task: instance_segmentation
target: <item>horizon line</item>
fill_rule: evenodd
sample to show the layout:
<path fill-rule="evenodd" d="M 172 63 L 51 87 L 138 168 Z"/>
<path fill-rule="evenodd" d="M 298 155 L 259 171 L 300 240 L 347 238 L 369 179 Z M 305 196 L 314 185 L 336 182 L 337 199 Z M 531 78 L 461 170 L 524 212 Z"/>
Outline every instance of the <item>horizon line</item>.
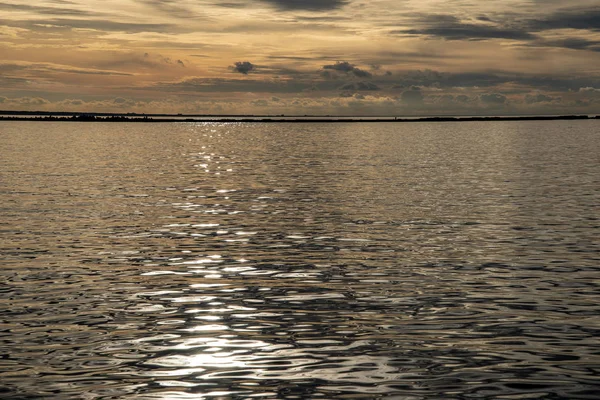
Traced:
<path fill-rule="evenodd" d="M 528 114 L 524 113 L 514 114 L 434 114 L 428 115 L 424 114 L 412 115 L 382 114 L 270 114 L 206 114 L 196 113 L 192 114 L 176 113 L 169 113 L 111 112 L 89 111 L 91 112 L 79 111 L 45 111 L 37 110 L 33 111 L 25 110 L 0 110 L 0 116 L 12 115 L 51 116 L 79 116 L 134 117 L 171 117 L 176 118 L 191 117 L 204 118 L 202 117 L 219 118 L 301 118 L 382 118 L 411 119 L 434 118 L 512 118 L 519 117 L 523 118 L 538 117 L 542 118 L 549 117 L 569 117 L 576 116 L 592 118 L 600 116 L 600 110 L 596 113 L 582 113 L 554 114 L 556 113 L 540 114 L 536 113 Z"/>
<path fill-rule="evenodd" d="M 0 110 L 0 121 L 64 122 L 86 122 L 159 123 L 188 122 L 205 123 L 226 122 L 261 123 L 328 123 L 385 122 L 389 123 L 398 122 L 444 122 L 529 121 L 570 120 L 581 120 L 600 119 L 600 115 L 578 115 L 514 116 L 480 116 L 458 117 L 441 116 L 433 117 L 400 117 L 391 116 L 387 117 L 359 116 L 350 117 L 346 116 L 258 116 L 205 116 L 194 118 L 180 114 L 176 115 L 144 114 L 135 114 L 71 113 L 49 113 L 38 114 L 26 112 L 19 114 L 3 114 Z"/>

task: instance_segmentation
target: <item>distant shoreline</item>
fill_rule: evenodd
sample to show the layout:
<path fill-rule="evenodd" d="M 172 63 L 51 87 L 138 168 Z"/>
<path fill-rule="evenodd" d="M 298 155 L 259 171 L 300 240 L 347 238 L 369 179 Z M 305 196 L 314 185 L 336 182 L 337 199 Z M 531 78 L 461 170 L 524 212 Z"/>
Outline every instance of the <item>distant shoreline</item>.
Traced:
<path fill-rule="evenodd" d="M 227 116 L 201 116 L 195 117 L 189 116 L 156 114 L 152 115 L 144 115 L 136 114 L 130 115 L 95 113 L 88 114 L 84 113 L 42 113 L 18 112 L 0 112 L 0 121 L 63 122 L 117 122 L 140 123 L 161 123 L 184 122 L 209 123 L 323 123 L 386 122 L 449 122 L 494 121 L 540 121 L 563 120 L 587 120 L 600 119 L 600 115 L 593 116 L 583 115 L 535 116 L 479 116 L 457 117 L 370 117 L 366 116 L 354 117 L 330 116 Z"/>

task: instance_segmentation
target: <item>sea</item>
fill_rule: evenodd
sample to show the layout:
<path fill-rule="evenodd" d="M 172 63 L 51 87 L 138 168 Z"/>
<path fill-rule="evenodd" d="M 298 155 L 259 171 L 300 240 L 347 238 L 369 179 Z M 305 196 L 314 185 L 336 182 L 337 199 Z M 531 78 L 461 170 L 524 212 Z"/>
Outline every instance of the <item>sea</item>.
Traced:
<path fill-rule="evenodd" d="M 21 399 L 600 399 L 600 120 L 574 121 L 516 121 L 381 123 L 160 123 L 0 122 L 0 399 Z"/>

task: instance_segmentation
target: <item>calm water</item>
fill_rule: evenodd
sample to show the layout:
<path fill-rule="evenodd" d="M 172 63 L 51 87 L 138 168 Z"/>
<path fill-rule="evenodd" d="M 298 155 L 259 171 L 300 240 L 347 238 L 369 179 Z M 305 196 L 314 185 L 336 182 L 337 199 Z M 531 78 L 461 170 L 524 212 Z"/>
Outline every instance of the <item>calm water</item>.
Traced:
<path fill-rule="evenodd" d="M 600 121 L 550 121 L 392 124 L 105 124 L 11 122 L 0 123 L 0 227 L 2 231 L 0 287 L 0 397 L 10 399 L 50 398 L 105 399 L 472 399 L 597 399 L 600 388 Z"/>

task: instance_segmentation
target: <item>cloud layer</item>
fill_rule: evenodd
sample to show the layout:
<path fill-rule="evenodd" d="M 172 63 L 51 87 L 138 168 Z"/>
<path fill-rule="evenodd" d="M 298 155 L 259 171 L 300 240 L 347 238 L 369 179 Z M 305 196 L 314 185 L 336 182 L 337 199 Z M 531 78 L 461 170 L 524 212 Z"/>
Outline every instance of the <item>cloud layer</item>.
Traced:
<path fill-rule="evenodd" d="M 279 9 L 286 10 L 298 10 L 321 11 L 325 11 L 334 9 L 339 8 L 345 5 L 348 2 L 344 0 L 260 0 L 268 4 L 272 4 Z"/>
<path fill-rule="evenodd" d="M 424 114 L 497 113 L 600 113 L 600 7 L 593 0 L 574 0 L 568 3 L 546 1 L 543 8 L 524 0 L 478 3 L 453 0 L 420 2 L 416 0 L 258 0 L 254 2 L 231 0 L 197 2 L 193 0 L 123 0 L 119 5 L 102 3 L 91 9 L 85 0 L 56 1 L 42 0 L 32 5 L 10 0 L 0 3 L 0 109 L 96 109 L 149 112 L 233 112 L 322 113 Z"/>

